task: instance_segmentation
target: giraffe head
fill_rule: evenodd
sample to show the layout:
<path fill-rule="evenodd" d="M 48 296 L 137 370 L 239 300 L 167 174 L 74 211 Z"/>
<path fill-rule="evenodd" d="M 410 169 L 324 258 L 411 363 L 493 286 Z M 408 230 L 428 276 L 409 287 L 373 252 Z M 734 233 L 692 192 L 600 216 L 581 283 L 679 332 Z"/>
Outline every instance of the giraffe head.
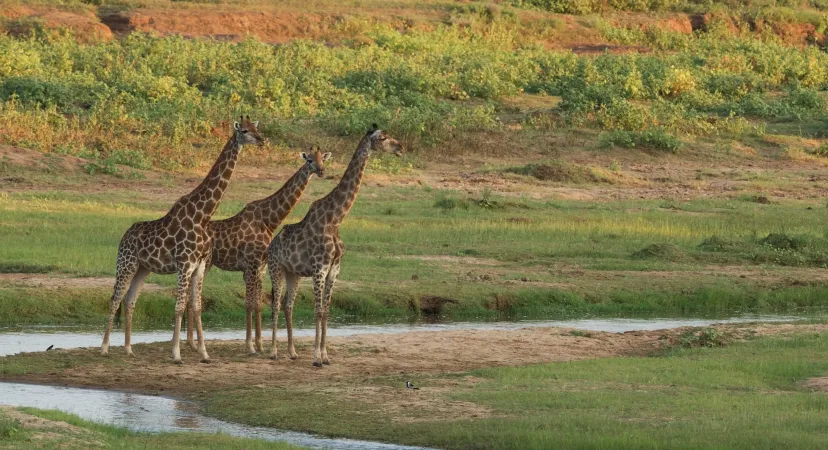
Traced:
<path fill-rule="evenodd" d="M 250 120 L 249 116 L 240 117 L 240 121 L 234 122 L 234 131 L 236 135 L 237 142 L 242 145 L 252 144 L 260 146 L 264 145 L 264 139 L 259 132 L 257 128 L 259 122 Z"/>
<path fill-rule="evenodd" d="M 368 131 L 366 136 L 370 141 L 370 146 L 371 150 L 377 150 L 391 153 L 398 157 L 401 157 L 404 151 L 402 143 L 390 137 L 383 131 L 379 129 L 376 123 Z"/>
<path fill-rule="evenodd" d="M 310 153 L 301 153 L 301 156 L 308 166 L 312 173 L 316 174 L 321 179 L 324 175 L 324 162 L 328 160 L 331 156 L 331 152 L 322 153 L 320 148 L 318 147 L 312 147 Z"/>

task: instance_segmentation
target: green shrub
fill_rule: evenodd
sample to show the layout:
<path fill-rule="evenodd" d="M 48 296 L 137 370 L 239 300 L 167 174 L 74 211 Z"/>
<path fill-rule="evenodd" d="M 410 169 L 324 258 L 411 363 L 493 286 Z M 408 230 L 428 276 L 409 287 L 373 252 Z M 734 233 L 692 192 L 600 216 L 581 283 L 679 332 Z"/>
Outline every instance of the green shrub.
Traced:
<path fill-rule="evenodd" d="M 12 437 L 16 434 L 21 430 L 21 424 L 19 420 L 12 418 L 0 413 L 0 439 L 6 439 Z"/>
<path fill-rule="evenodd" d="M 703 240 L 699 245 L 699 249 L 712 252 L 728 252 L 738 250 L 743 246 L 738 242 L 731 239 L 723 238 L 715 235 Z"/>
<path fill-rule="evenodd" d="M 599 145 L 606 148 L 611 147 L 633 148 L 635 147 L 662 150 L 673 153 L 677 152 L 682 143 L 674 136 L 659 128 L 653 128 L 641 132 L 620 130 L 602 133 L 599 137 Z"/>
<path fill-rule="evenodd" d="M 606 148 L 611 147 L 634 148 L 636 145 L 639 135 L 637 132 L 620 130 L 606 132 L 599 134 L 599 145 Z"/>
<path fill-rule="evenodd" d="M 445 192 L 439 192 L 435 200 L 434 206 L 443 210 L 443 212 L 447 212 L 458 208 L 466 210 L 470 209 L 469 208 L 469 204 L 467 201 L 448 196 Z"/>
<path fill-rule="evenodd" d="M 650 148 L 667 151 L 667 152 L 676 153 L 681 146 L 681 142 L 674 136 L 659 128 L 644 130 L 646 131 L 641 132 L 638 140 L 640 147 Z"/>
<path fill-rule="evenodd" d="M 679 247 L 674 244 L 668 243 L 656 243 L 648 246 L 635 252 L 630 256 L 635 259 L 653 259 L 670 261 L 674 261 L 683 258 L 684 252 Z"/>
<path fill-rule="evenodd" d="M 761 244 L 779 250 L 801 250 L 806 246 L 806 242 L 801 238 L 789 236 L 784 233 L 771 233 L 760 241 Z"/>

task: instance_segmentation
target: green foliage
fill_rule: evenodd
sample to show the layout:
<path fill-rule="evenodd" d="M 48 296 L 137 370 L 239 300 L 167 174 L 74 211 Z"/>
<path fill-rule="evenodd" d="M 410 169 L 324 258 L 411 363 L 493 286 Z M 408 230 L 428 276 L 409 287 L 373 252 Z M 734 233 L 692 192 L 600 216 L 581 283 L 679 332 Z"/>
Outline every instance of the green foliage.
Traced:
<path fill-rule="evenodd" d="M 803 239 L 790 236 L 784 233 L 771 233 L 760 241 L 760 243 L 777 250 L 798 250 L 803 249 L 806 245 Z"/>
<path fill-rule="evenodd" d="M 19 420 L 11 418 L 4 414 L 0 412 L 0 440 L 5 439 L 11 438 L 21 430 L 21 424 Z"/>
<path fill-rule="evenodd" d="M 599 137 L 599 144 L 603 147 L 613 147 L 632 148 L 636 147 L 649 149 L 661 150 L 676 154 L 681 146 L 681 141 L 661 128 L 654 128 L 645 130 L 640 132 L 619 130 L 602 133 Z"/>
<path fill-rule="evenodd" d="M 448 212 L 457 208 L 465 210 L 469 210 L 469 205 L 468 201 L 456 198 L 442 191 L 437 194 L 434 204 L 435 207 L 440 209 L 444 212 Z"/>
<path fill-rule="evenodd" d="M 728 343 L 725 335 L 715 328 L 705 328 L 700 330 L 690 330 L 682 334 L 679 339 L 680 345 L 685 348 L 692 348 L 699 347 L 704 348 L 723 347 Z"/>
<path fill-rule="evenodd" d="M 633 253 L 631 256 L 635 259 L 652 259 L 670 261 L 681 259 L 683 257 L 684 253 L 679 247 L 674 244 L 668 243 L 654 243 Z"/>

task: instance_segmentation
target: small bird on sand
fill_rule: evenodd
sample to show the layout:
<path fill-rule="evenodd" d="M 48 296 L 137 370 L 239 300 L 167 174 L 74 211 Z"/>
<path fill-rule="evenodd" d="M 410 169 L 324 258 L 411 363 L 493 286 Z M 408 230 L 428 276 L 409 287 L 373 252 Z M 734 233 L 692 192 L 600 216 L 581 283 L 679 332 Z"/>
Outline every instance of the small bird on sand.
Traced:
<path fill-rule="evenodd" d="M 418 390 L 419 388 L 414 386 L 410 381 L 405 381 L 405 384 L 406 388 L 414 390 Z"/>
<path fill-rule="evenodd" d="M 54 345 L 50 345 L 46 350 L 47 351 L 49 351 L 53 349 Z"/>

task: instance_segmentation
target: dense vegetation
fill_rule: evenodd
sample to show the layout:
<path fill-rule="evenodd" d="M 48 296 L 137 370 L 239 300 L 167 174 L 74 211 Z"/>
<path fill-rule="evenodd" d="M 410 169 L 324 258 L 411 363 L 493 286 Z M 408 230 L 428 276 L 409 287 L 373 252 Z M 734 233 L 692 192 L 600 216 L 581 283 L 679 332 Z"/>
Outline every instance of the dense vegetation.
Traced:
<path fill-rule="evenodd" d="M 544 48 L 512 15 L 488 12 L 490 17 L 465 28 L 457 25 L 405 29 L 364 19 L 344 19 L 339 26 L 355 37 L 335 46 L 301 40 L 275 47 L 251 39 L 238 43 L 133 34 L 120 40 L 88 45 L 78 43 L 69 34 L 37 31 L 30 38 L 0 37 L 0 118 L 6 143 L 145 168 L 152 166 L 171 169 L 194 166 L 204 159 L 191 145 L 226 133 L 220 124 L 243 112 L 264 119 L 265 132 L 278 144 L 296 145 L 311 128 L 316 133 L 343 135 L 358 133 L 374 121 L 382 124 L 417 149 L 425 150 L 468 131 L 504 131 L 502 99 L 518 96 L 560 96 L 561 104 L 540 114 L 517 119 L 526 128 L 594 127 L 627 133 L 606 137 L 606 143 L 624 146 L 630 143 L 676 151 L 683 136 L 762 134 L 767 121 L 825 121 L 826 105 L 822 91 L 828 87 L 828 56 L 816 46 L 791 47 L 774 35 L 733 32 L 723 20 L 711 19 L 704 32 L 690 35 L 658 28 L 621 28 L 595 16 L 591 24 L 613 42 L 650 46 L 656 52 L 591 56 Z M 486 12 L 473 10 L 467 13 L 477 17 Z"/>

